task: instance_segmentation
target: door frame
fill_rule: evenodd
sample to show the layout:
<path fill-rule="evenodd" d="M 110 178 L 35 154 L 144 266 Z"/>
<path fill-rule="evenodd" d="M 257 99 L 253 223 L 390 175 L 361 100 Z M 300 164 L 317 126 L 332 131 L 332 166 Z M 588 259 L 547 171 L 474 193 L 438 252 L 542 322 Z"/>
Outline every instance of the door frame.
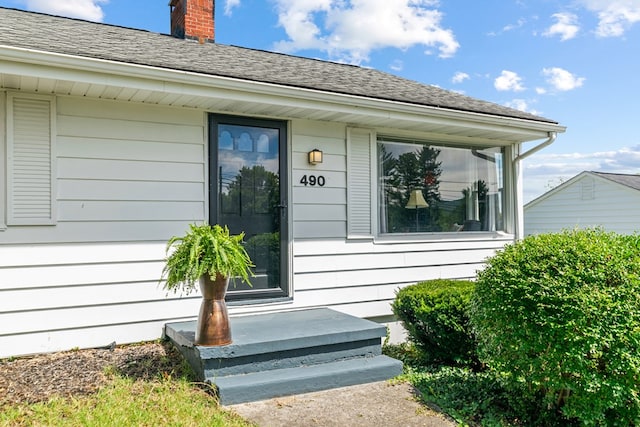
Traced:
<path fill-rule="evenodd" d="M 227 293 L 226 299 L 232 303 L 236 302 L 244 304 L 251 303 L 277 302 L 292 299 L 293 290 L 291 284 L 291 247 L 289 238 L 291 229 L 289 199 L 290 201 L 289 180 L 289 121 L 209 113 L 207 117 L 208 123 L 208 154 L 206 159 L 208 168 L 208 198 L 209 224 L 216 224 L 218 216 L 218 178 L 217 174 L 218 164 L 218 137 L 217 128 L 219 124 L 226 124 L 244 126 L 265 127 L 279 130 L 279 156 L 280 212 L 280 288 L 233 292 L 232 285 Z"/>

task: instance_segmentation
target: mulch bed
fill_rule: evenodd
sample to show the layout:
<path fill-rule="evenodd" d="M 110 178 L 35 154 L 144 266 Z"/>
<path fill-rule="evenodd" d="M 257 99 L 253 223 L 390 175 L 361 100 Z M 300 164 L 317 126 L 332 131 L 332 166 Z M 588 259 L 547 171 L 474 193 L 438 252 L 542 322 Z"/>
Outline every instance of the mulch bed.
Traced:
<path fill-rule="evenodd" d="M 113 346 L 102 349 L 78 350 L 18 358 L 0 360 L 0 408 L 6 404 L 31 403 L 46 401 L 55 396 L 66 397 L 76 397 L 94 393 L 108 381 L 107 370 L 133 379 L 148 380 L 169 376 L 178 377 L 189 373 L 180 354 L 171 344 L 164 342 L 154 342 L 142 344 L 117 347 Z"/>

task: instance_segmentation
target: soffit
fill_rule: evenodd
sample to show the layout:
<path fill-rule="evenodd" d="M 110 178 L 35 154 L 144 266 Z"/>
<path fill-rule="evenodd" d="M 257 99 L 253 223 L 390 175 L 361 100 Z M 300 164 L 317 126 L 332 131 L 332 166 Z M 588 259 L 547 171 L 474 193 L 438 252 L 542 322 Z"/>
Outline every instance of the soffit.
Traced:
<path fill-rule="evenodd" d="M 97 60 L 90 60 L 39 52 L 0 49 L 0 61 L 2 65 L 0 75 L 0 89 L 81 97 L 198 109 L 211 112 L 283 119 L 302 119 L 337 122 L 412 136 L 428 134 L 451 140 L 474 143 L 503 145 L 545 138 L 549 131 L 562 132 L 564 127 L 552 123 L 466 112 L 351 95 L 328 93 L 316 90 L 286 87 L 279 85 L 197 74 Z"/>

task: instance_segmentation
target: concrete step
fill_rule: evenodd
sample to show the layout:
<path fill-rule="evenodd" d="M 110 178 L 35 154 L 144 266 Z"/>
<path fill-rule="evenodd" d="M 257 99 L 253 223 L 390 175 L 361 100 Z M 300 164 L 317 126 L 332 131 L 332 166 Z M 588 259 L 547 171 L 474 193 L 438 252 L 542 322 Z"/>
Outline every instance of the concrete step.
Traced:
<path fill-rule="evenodd" d="M 402 363 L 381 355 L 381 340 L 386 334 L 386 328 L 374 322 L 344 314 L 330 309 L 324 308 L 237 317 L 231 317 L 230 322 L 233 342 L 228 345 L 211 347 L 194 345 L 196 321 L 171 323 L 165 326 L 165 334 L 183 354 L 200 380 L 213 383 L 218 387 L 221 400 L 224 404 L 235 403 L 382 380 L 398 375 L 402 370 Z"/>
<path fill-rule="evenodd" d="M 220 404 L 226 405 L 267 399 L 284 396 L 385 380 L 399 375 L 402 371 L 402 363 L 394 359 L 383 355 L 379 356 L 345 360 L 299 367 L 264 371 L 243 375 L 235 375 L 211 379 L 218 389 Z"/>
<path fill-rule="evenodd" d="M 196 321 L 173 323 L 165 325 L 165 335 L 175 342 L 201 379 L 293 367 L 350 358 L 376 356 L 381 354 L 381 339 L 386 333 L 386 327 L 370 321 L 358 318 L 328 309 L 314 309 L 308 310 L 255 315 L 243 317 L 231 317 L 230 322 L 233 342 L 229 345 L 212 347 L 194 346 Z"/>

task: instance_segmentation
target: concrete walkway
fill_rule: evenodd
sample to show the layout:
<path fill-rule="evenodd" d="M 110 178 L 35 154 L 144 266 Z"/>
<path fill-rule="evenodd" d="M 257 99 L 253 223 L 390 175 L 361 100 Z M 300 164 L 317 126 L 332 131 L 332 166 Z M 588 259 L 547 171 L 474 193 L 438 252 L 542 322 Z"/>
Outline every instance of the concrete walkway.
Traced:
<path fill-rule="evenodd" d="M 406 383 L 393 383 L 385 381 L 322 391 L 247 403 L 225 406 L 226 408 L 234 411 L 244 418 L 255 423 L 260 427 L 312 426 L 387 427 L 456 427 L 456 423 L 441 414 L 431 410 L 417 401 L 414 388 Z"/>

